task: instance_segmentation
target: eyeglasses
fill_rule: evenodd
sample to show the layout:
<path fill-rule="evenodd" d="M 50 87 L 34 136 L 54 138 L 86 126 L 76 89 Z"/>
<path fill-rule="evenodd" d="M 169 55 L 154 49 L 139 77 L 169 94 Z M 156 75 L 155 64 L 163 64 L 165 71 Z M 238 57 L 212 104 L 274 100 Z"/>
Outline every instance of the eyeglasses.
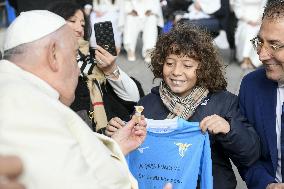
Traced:
<path fill-rule="evenodd" d="M 259 37 L 256 37 L 250 40 L 255 50 L 259 53 L 263 46 L 264 46 L 264 42 L 260 41 Z M 266 46 L 268 47 L 265 47 L 267 51 L 271 54 L 273 54 L 279 50 L 283 48 L 284 48 L 284 44 L 270 44 L 268 45 Z"/>

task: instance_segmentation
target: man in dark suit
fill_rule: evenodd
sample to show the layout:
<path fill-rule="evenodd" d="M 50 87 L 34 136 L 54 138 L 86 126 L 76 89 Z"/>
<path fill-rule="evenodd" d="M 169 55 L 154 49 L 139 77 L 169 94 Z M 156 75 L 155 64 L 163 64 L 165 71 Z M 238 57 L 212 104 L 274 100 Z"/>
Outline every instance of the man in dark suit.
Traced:
<path fill-rule="evenodd" d="M 261 27 L 257 37 L 251 40 L 263 64 L 263 68 L 255 71 L 247 75 L 242 82 L 239 95 L 240 101 L 240 108 L 243 113 L 254 126 L 261 139 L 261 158 L 252 166 L 246 170 L 242 170 L 241 173 L 246 182 L 249 189 L 284 189 L 284 115 L 282 107 L 284 100 L 284 14 L 284 1 L 273 1 L 266 6 L 263 15 Z"/>

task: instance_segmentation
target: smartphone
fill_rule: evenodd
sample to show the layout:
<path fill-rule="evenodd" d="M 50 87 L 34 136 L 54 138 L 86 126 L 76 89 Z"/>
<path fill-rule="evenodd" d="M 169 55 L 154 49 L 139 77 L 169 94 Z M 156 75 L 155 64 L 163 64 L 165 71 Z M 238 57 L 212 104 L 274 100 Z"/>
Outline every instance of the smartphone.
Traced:
<path fill-rule="evenodd" d="M 96 43 L 100 46 L 106 50 L 114 56 L 116 56 L 117 55 L 115 43 L 114 38 L 114 36 L 112 24 L 110 21 L 104 21 L 106 22 L 102 22 L 96 23 L 94 24 L 94 28 L 96 40 Z"/>

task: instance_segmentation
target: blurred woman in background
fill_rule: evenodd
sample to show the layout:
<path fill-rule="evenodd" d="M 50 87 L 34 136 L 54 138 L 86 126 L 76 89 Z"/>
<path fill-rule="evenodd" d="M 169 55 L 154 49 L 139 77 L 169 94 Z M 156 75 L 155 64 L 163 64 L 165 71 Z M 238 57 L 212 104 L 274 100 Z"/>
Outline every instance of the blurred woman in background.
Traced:
<path fill-rule="evenodd" d="M 259 30 L 263 11 L 266 4 L 268 0 L 232 0 L 232 6 L 238 21 L 237 27 L 235 35 L 236 55 L 237 60 L 241 63 L 241 69 L 252 69 L 260 66 L 261 62 L 259 61 L 257 53 L 254 50 L 250 40 L 256 36 Z"/>

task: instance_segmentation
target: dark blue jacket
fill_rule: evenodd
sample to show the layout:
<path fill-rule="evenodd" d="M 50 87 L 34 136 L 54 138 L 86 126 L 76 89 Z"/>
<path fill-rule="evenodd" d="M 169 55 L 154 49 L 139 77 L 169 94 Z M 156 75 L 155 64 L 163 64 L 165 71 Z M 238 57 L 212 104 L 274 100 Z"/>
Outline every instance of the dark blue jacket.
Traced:
<path fill-rule="evenodd" d="M 211 135 L 210 138 L 212 158 L 213 168 L 213 181 L 214 189 L 235 189 L 237 184 L 235 176 L 229 159 L 231 159 L 237 167 L 246 167 L 252 165 L 258 158 L 260 153 L 259 140 L 257 135 L 252 126 L 246 122 L 246 119 L 241 114 L 238 108 L 238 97 L 226 91 L 223 91 L 215 93 L 210 93 L 206 99 L 197 108 L 194 114 L 188 121 L 194 121 L 199 122 L 207 116 L 216 114 L 226 119 L 230 123 L 231 129 L 229 133 L 225 135 L 223 134 Z M 152 89 L 151 93 L 141 99 L 138 104 L 143 105 L 144 107 L 144 114 L 146 118 L 157 119 L 165 119 L 169 112 L 162 102 L 159 94 L 158 87 Z"/>
<path fill-rule="evenodd" d="M 261 144 L 261 155 L 260 159 L 247 170 L 244 170 L 243 175 L 247 184 L 250 189 L 261 189 L 266 188 L 267 184 L 270 183 L 275 182 L 277 163 L 277 149 L 276 126 L 276 114 L 277 92 L 277 83 L 271 80 L 267 79 L 264 69 L 259 69 L 247 75 L 243 80 L 241 84 L 239 96 L 241 110 L 244 116 L 246 116 L 251 124 L 253 125 L 260 138 Z"/>

